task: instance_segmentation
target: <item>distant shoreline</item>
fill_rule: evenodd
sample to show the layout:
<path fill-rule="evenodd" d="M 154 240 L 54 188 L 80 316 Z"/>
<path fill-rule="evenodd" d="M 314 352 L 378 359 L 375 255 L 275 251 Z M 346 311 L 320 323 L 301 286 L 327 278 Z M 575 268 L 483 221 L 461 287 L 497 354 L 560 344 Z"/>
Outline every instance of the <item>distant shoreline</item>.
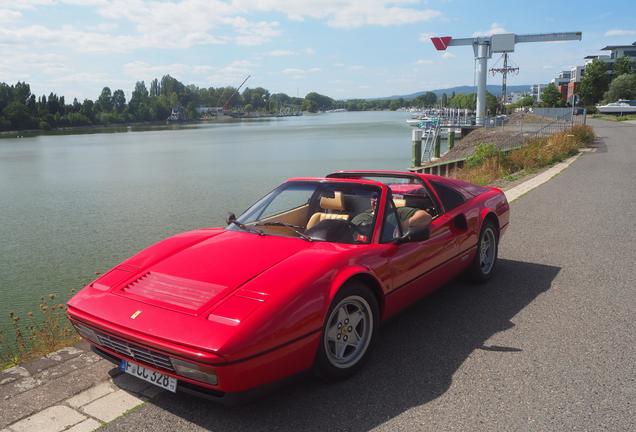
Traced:
<path fill-rule="evenodd" d="M 176 129 L 207 123 L 225 123 L 256 120 L 263 120 L 283 118 L 275 115 L 257 115 L 259 116 L 239 117 L 222 116 L 218 118 L 177 122 L 169 123 L 165 121 L 121 123 L 104 125 L 71 126 L 58 128 L 44 129 L 35 129 L 11 131 L 0 131 L 0 139 L 7 138 L 22 138 L 46 135 L 67 135 L 80 134 L 103 133 L 119 133 L 133 131 L 142 131 L 168 129 Z M 375 110 L 356 110 L 347 112 L 366 112 L 389 111 L 387 110 Z M 325 113 L 323 111 L 318 113 L 303 113 L 306 115 L 317 115 Z"/>

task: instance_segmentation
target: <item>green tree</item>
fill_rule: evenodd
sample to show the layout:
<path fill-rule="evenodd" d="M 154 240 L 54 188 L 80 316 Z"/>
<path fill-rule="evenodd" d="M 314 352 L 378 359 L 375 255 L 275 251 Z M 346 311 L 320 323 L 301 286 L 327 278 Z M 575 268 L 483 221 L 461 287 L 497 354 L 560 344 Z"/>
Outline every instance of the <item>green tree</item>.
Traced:
<path fill-rule="evenodd" d="M 126 99 L 123 90 L 119 89 L 113 93 L 112 98 L 112 104 L 115 111 L 115 112 L 119 113 L 123 113 L 126 107 Z"/>
<path fill-rule="evenodd" d="M 443 93 L 441 99 L 441 103 L 443 107 L 449 106 L 448 105 L 448 95 L 445 93 Z"/>
<path fill-rule="evenodd" d="M 104 112 L 112 112 L 113 108 L 112 95 L 110 87 L 104 87 L 96 103 L 97 111 Z"/>
<path fill-rule="evenodd" d="M 541 99 L 544 106 L 549 107 L 555 107 L 561 104 L 562 100 L 562 96 L 561 94 L 553 83 L 546 86 L 541 94 Z"/>
<path fill-rule="evenodd" d="M 157 78 L 156 78 L 151 81 L 150 87 L 150 91 L 149 93 L 150 97 L 157 97 L 159 96 L 161 91 L 159 82 Z"/>
<path fill-rule="evenodd" d="M 614 65 L 614 77 L 618 77 L 624 74 L 628 74 L 636 69 L 634 63 L 630 58 L 626 56 L 622 56 L 617 59 Z"/>
<path fill-rule="evenodd" d="M 611 83 L 607 92 L 605 93 L 604 100 L 608 102 L 613 102 L 622 99 L 636 99 L 636 73 L 629 74 L 623 74 L 615 78 Z"/>
<path fill-rule="evenodd" d="M 17 101 L 13 101 L 7 105 L 3 112 L 4 117 L 10 122 L 13 129 L 17 130 L 26 129 L 32 126 L 32 119 L 30 114 L 25 104 Z"/>
<path fill-rule="evenodd" d="M 150 101 L 149 93 L 145 85 L 144 81 L 139 81 L 135 83 L 135 88 L 132 93 L 128 107 L 129 111 L 133 118 L 139 121 L 151 120 L 150 115 L 149 101 Z"/>
<path fill-rule="evenodd" d="M 604 94 L 608 89 L 609 80 L 607 72 L 607 67 L 605 63 L 597 59 L 595 59 L 586 66 L 582 79 L 577 92 L 584 105 L 593 105 L 600 101 Z"/>
<path fill-rule="evenodd" d="M 489 92 L 486 92 L 486 110 L 490 115 L 494 115 L 497 111 L 498 105 L 499 107 L 499 99 Z"/>
<path fill-rule="evenodd" d="M 95 120 L 95 110 L 94 103 L 93 101 L 89 99 L 85 99 L 82 104 L 80 111 L 81 115 L 82 114 L 92 122 L 96 121 Z"/>
<path fill-rule="evenodd" d="M 305 97 L 305 102 L 303 102 L 303 110 L 312 112 L 329 110 L 334 108 L 335 101 L 331 98 L 327 96 L 319 94 L 315 92 L 309 92 Z M 307 107 L 307 109 L 304 108 Z"/>

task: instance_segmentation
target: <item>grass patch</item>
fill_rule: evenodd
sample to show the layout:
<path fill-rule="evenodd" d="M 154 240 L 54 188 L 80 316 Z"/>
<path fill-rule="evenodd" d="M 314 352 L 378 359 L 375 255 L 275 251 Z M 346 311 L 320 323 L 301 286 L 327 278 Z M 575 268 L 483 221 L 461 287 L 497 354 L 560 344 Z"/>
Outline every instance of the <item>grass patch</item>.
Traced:
<path fill-rule="evenodd" d="M 580 148 L 592 143 L 596 139 L 592 127 L 581 125 L 576 125 L 567 130 L 545 137 L 533 139 L 520 148 L 506 153 L 500 151 L 492 144 L 482 144 L 478 146 L 474 154 L 466 160 L 464 167 L 457 172 L 457 177 L 472 183 L 484 185 L 489 184 L 499 179 L 515 177 L 521 172 L 529 173 L 561 161 L 577 153 Z"/>
<path fill-rule="evenodd" d="M 618 122 L 630 120 L 636 120 L 636 114 L 628 114 L 620 116 L 619 115 L 605 114 L 595 114 L 591 117 L 595 119 L 600 119 L 610 121 Z"/>
<path fill-rule="evenodd" d="M 66 318 L 65 308 L 64 304 L 57 303 L 55 293 L 45 297 L 41 297 L 38 313 L 27 312 L 23 317 L 14 312 L 9 313 L 11 321 L 10 329 L 4 331 L 0 328 L 0 369 L 4 369 L 24 362 L 78 342 L 79 337 Z"/>

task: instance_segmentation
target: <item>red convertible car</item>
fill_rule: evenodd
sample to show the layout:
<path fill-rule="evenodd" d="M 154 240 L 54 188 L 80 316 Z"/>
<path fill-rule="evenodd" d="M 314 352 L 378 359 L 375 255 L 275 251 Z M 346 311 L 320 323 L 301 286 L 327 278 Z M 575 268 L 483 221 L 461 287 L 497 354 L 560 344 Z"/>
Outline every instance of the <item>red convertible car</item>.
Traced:
<path fill-rule="evenodd" d="M 68 317 L 81 336 L 90 342 L 94 351 L 119 365 L 122 370 L 173 392 L 179 390 L 225 401 L 309 369 L 326 378 L 339 379 L 350 376 L 362 366 L 374 346 L 380 323 L 460 274 L 465 273 L 480 283 L 490 278 L 496 266 L 499 239 L 509 223 L 509 204 L 500 189 L 476 186 L 459 180 L 421 174 L 380 171 L 341 171 L 319 178 L 293 178 L 275 188 L 238 217 L 229 214 L 227 227 L 198 229 L 168 238 L 127 259 L 84 288 L 68 302 Z"/>

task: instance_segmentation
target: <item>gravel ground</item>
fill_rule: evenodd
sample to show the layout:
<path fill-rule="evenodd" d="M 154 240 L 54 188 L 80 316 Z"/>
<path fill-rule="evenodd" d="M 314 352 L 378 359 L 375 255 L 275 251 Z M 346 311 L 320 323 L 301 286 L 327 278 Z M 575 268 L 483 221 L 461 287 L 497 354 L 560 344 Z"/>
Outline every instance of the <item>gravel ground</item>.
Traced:
<path fill-rule="evenodd" d="M 208 430 L 233 432 L 263 430 L 337 431 L 395 430 L 440 431 L 496 430 L 515 431 L 596 430 L 636 431 L 636 298 L 634 269 L 636 262 L 636 231 L 632 224 L 636 209 L 636 125 L 592 121 L 600 138 L 595 153 L 586 153 L 560 175 L 512 203 L 511 227 L 502 240 L 499 267 L 492 281 L 479 287 L 456 281 L 383 326 L 375 354 L 362 372 L 346 382 L 326 386 L 305 377 L 248 406 L 228 408 L 184 395 L 165 394 L 105 427 L 105 431 L 181 431 Z"/>

